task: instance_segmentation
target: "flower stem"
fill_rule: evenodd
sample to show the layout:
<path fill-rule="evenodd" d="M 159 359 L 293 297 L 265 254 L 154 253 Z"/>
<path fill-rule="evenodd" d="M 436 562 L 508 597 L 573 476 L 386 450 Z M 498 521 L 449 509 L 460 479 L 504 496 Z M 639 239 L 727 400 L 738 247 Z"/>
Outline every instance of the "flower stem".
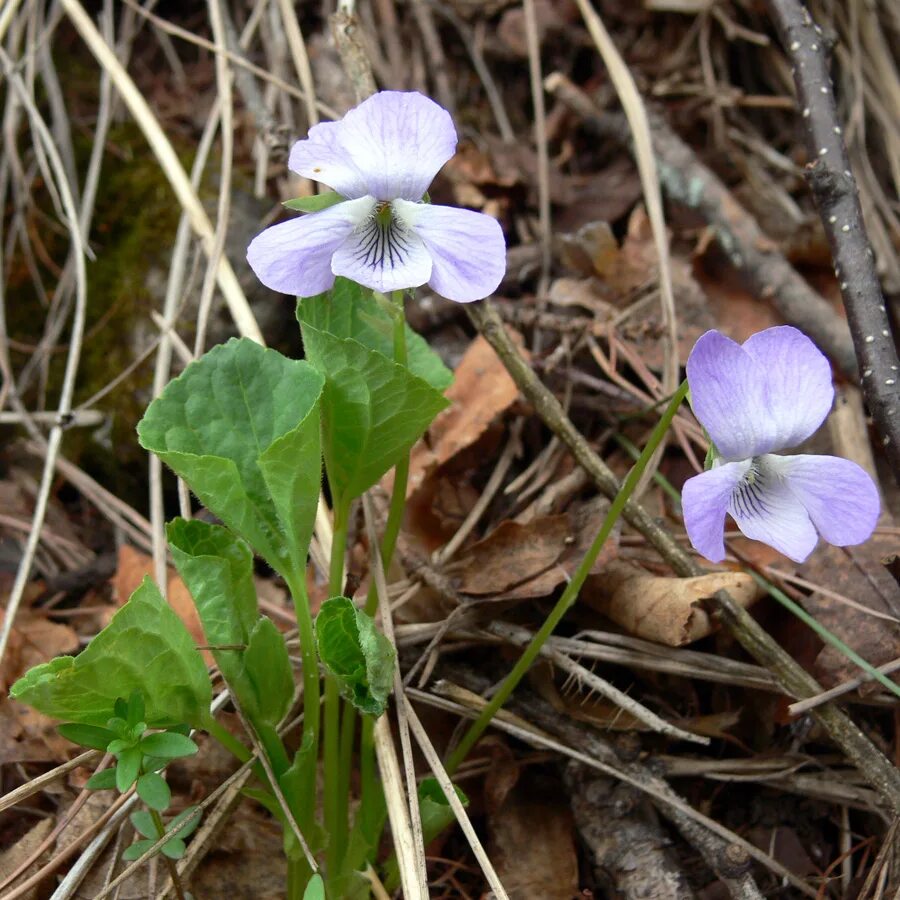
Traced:
<path fill-rule="evenodd" d="M 326 675 L 325 682 L 324 715 L 324 736 L 323 753 L 325 826 L 328 836 L 327 863 L 329 880 L 337 876 L 346 843 L 349 796 L 342 792 L 342 785 L 346 785 L 349 792 L 349 779 L 341 776 L 341 743 L 340 696 L 337 681 L 332 675 Z M 349 513 L 349 503 L 342 498 L 335 498 L 333 538 L 329 574 L 329 597 L 342 596 Z"/>
<path fill-rule="evenodd" d="M 375 721 L 370 717 L 364 716 L 361 725 L 360 765 L 362 781 L 360 817 L 373 828 L 383 805 L 375 772 L 374 745 L 373 730 Z M 410 455 L 408 451 L 395 465 L 393 485 L 388 515 L 380 549 L 383 568 L 386 574 L 391 562 L 404 516 L 410 465 Z M 391 297 L 394 315 L 393 346 L 394 363 L 404 366 L 409 365 L 406 341 L 406 323 L 403 291 L 393 291 Z M 375 580 L 372 575 L 366 601 L 365 612 L 374 617 L 378 604 L 378 595 Z"/>
<path fill-rule="evenodd" d="M 448 758 L 446 765 L 447 773 L 452 774 L 463 761 L 497 712 L 503 705 L 534 662 L 543 646 L 567 611 L 574 603 L 598 555 L 636 486 L 650 458 L 662 440 L 687 392 L 688 386 L 686 380 L 674 394 L 664 414 L 653 430 L 643 451 L 614 499 L 598 533 L 557 603 L 512 670 Z"/>
<path fill-rule="evenodd" d="M 303 695 L 304 715 L 303 721 L 304 735 L 310 734 L 313 756 L 317 755 L 320 726 L 320 682 L 313 622 L 308 595 L 302 573 L 296 573 L 286 578 L 294 606 L 297 621 L 302 663 Z"/>
<path fill-rule="evenodd" d="M 207 721 L 204 722 L 204 729 L 226 749 L 242 763 L 246 763 L 251 758 L 252 754 L 250 750 L 240 741 L 235 737 L 222 725 L 210 715 Z"/>

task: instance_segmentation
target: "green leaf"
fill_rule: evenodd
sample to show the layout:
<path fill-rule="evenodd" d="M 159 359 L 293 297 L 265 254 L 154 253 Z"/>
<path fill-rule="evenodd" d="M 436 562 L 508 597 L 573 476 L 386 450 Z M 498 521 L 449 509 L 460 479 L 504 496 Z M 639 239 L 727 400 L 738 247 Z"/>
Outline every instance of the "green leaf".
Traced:
<path fill-rule="evenodd" d="M 332 191 L 308 197 L 296 198 L 283 202 L 283 206 L 290 209 L 308 213 L 320 211 L 344 201 L 347 199 L 336 192 Z"/>
<path fill-rule="evenodd" d="M 205 664 L 184 624 L 164 600 L 151 580 L 147 577 L 124 606 L 115 614 L 110 622 L 76 658 L 64 656 L 33 668 L 11 687 L 11 696 L 49 716 L 82 724 L 107 725 L 117 698 L 136 690 L 142 691 L 146 706 L 146 721 L 151 728 L 186 722 L 201 728 L 208 718 L 211 699 L 211 687 Z"/>
<path fill-rule="evenodd" d="M 116 774 L 116 788 L 121 793 L 127 791 L 137 778 L 141 768 L 142 754 L 138 748 L 130 748 L 121 752 L 117 757 Z"/>
<path fill-rule="evenodd" d="M 318 442 L 318 406 L 323 379 L 307 362 L 291 360 L 248 339 L 235 339 L 216 347 L 186 368 L 150 406 L 137 428 L 141 445 L 157 455 L 188 483 L 200 500 L 231 529 L 245 539 L 280 573 L 300 575 L 305 569 L 306 553 L 318 496 L 319 463 Z M 305 496 L 310 484 L 316 484 L 315 498 Z M 301 493 L 304 501 L 295 509 Z M 293 459 L 292 471 L 285 463 Z"/>
<path fill-rule="evenodd" d="M 323 879 L 319 874 L 315 874 L 310 879 L 304 891 L 303 900 L 325 900 L 325 887 Z"/>
<path fill-rule="evenodd" d="M 106 748 L 107 752 L 117 755 L 130 748 L 136 745 L 136 741 L 131 739 L 127 740 L 118 739 L 110 742 Z"/>
<path fill-rule="evenodd" d="M 132 692 L 128 700 L 126 720 L 132 727 L 132 733 L 139 735 L 145 730 L 146 725 L 143 721 L 145 714 L 145 702 L 141 691 L 137 690 Z"/>
<path fill-rule="evenodd" d="M 258 618 L 258 609 L 253 577 L 253 555 L 248 545 L 226 528 L 196 519 L 188 520 L 177 518 L 167 525 L 167 536 L 176 566 L 192 596 L 208 643 L 213 646 L 245 646 Z M 213 657 L 228 678 L 228 669 L 238 670 L 240 650 L 213 650 Z"/>
<path fill-rule="evenodd" d="M 436 779 L 430 777 L 425 779 L 419 784 L 418 793 L 423 834 L 423 840 L 426 845 L 436 838 L 448 825 L 455 821 L 456 817 L 448 801 Z M 469 803 L 468 798 L 460 788 L 454 785 L 454 789 L 460 801 L 465 808 Z"/>
<path fill-rule="evenodd" d="M 142 752 L 149 756 L 171 759 L 195 755 L 198 751 L 198 746 L 189 738 L 178 733 L 165 731 L 148 735 L 141 740 L 139 747 Z"/>
<path fill-rule="evenodd" d="M 324 848 L 327 840 L 324 830 L 315 822 L 318 759 L 312 733 L 306 731 L 300 745 L 295 753 L 291 766 L 279 777 L 279 784 L 285 796 L 292 798 L 292 803 L 298 825 L 308 844 L 311 852 L 315 853 Z M 285 821 L 285 841 L 291 843 L 297 859 L 302 856 L 302 851 L 292 833 Z M 275 815 L 283 818 L 281 811 Z"/>
<path fill-rule="evenodd" d="M 100 771 L 91 776 L 85 785 L 88 790 L 103 790 L 114 789 L 116 786 L 116 767 L 111 767 Z"/>
<path fill-rule="evenodd" d="M 182 858 L 186 851 L 186 846 L 183 840 L 179 837 L 174 837 L 161 846 L 161 850 L 162 854 L 171 859 L 177 860 Z"/>
<path fill-rule="evenodd" d="M 142 856 L 156 843 L 156 839 L 147 839 L 137 841 L 123 851 L 122 856 L 122 860 L 128 862 L 134 861 L 138 859 Z"/>
<path fill-rule="evenodd" d="M 171 801 L 171 792 L 164 778 L 155 772 L 149 772 L 140 776 L 137 781 L 136 791 L 139 796 L 148 807 L 161 812 L 167 809 Z"/>
<path fill-rule="evenodd" d="M 156 826 L 151 813 L 146 810 L 139 810 L 130 814 L 129 818 L 136 831 L 143 837 L 156 841 L 160 836 L 157 831 Z"/>
<path fill-rule="evenodd" d="M 303 334 L 307 357 L 326 377 L 322 404 L 323 446 L 328 478 L 337 504 L 347 502 L 369 488 L 398 461 L 424 432 L 433 419 L 448 403 L 441 393 L 403 367 L 352 339 L 342 339 L 304 324 Z"/>
<path fill-rule="evenodd" d="M 102 727 L 75 723 L 66 723 L 58 726 L 59 733 L 68 740 L 79 745 L 102 751 L 106 751 L 111 742 L 116 740 L 116 734 L 110 730 Z"/>
<path fill-rule="evenodd" d="M 177 832 L 177 836 L 185 841 L 199 826 L 202 819 L 202 815 L 198 810 L 198 806 L 189 806 L 168 823 L 165 828 L 167 833 L 172 832 L 186 819 L 190 818 L 190 820 L 182 829 Z"/>
<path fill-rule="evenodd" d="M 294 678 L 284 638 L 282 634 L 270 619 L 261 616 L 251 633 L 247 648 L 242 657 L 246 679 L 252 688 L 253 698 L 252 707 L 247 711 L 253 720 L 259 719 L 276 727 L 290 709 L 294 691 Z"/>
<path fill-rule="evenodd" d="M 297 317 L 301 324 L 342 339 L 352 339 L 389 359 L 393 359 L 394 316 L 389 304 L 379 302 L 368 289 L 343 277 L 338 277 L 333 288 L 327 293 L 298 301 Z M 413 374 L 425 381 L 438 391 L 443 392 L 453 380 L 453 374 L 421 336 L 405 325 L 408 367 Z"/>
<path fill-rule="evenodd" d="M 335 597 L 324 602 L 316 619 L 316 637 L 320 658 L 329 671 L 337 678 L 343 694 L 361 711 L 376 716 L 383 714 L 392 685 L 395 651 L 388 639 L 377 630 L 371 617 L 356 607 L 347 597 Z"/>

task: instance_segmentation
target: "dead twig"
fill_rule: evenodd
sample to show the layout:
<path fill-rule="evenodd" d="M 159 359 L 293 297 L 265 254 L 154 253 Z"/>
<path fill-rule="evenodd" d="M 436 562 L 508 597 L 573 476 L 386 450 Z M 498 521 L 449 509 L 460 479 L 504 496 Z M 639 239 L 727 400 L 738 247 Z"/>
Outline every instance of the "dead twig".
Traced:
<path fill-rule="evenodd" d="M 769 0 L 770 13 L 791 61 L 805 135 L 808 158 L 805 173 L 831 247 L 837 277 L 861 373 L 861 385 L 895 478 L 900 484 L 900 390 L 897 386 L 900 375 L 897 353 L 854 178 L 840 125 L 828 65 L 828 45 L 823 33 L 800 0 Z"/>
<path fill-rule="evenodd" d="M 716 240 L 752 291 L 762 298 L 770 301 L 784 318 L 809 334 L 845 375 L 852 379 L 857 378 L 857 363 L 852 340 L 846 324 L 817 292 L 812 289 L 764 234 L 751 214 L 741 206 L 719 178 L 699 160 L 693 150 L 672 131 L 659 114 L 650 111 L 650 121 L 661 184 L 670 199 L 693 210 L 708 224 Z M 586 127 L 603 137 L 628 144 L 630 133 L 623 117 L 612 113 L 601 113 L 588 96 L 560 73 L 552 73 L 545 81 L 544 86 L 582 118 Z"/>

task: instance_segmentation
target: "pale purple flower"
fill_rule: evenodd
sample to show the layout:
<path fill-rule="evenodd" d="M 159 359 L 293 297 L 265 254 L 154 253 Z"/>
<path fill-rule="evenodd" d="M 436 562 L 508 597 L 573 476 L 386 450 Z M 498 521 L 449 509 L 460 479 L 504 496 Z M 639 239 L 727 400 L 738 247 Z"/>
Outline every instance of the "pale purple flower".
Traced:
<path fill-rule="evenodd" d="M 712 468 L 686 481 L 682 495 L 684 519 L 691 544 L 706 558 L 717 563 L 726 557 L 723 536 L 726 511 L 748 538 L 765 542 L 796 562 L 803 562 L 815 548 L 819 536 L 837 546 L 860 544 L 870 537 L 879 515 L 879 494 L 869 475 L 853 462 L 832 456 L 810 455 L 781 456 L 776 453 L 795 447 L 816 431 L 831 409 L 834 393 L 829 362 L 808 337 L 791 326 L 779 326 L 759 332 L 740 345 L 716 331 L 707 331 L 696 343 L 686 364 L 692 408 L 718 451 Z"/>
<path fill-rule="evenodd" d="M 307 138 L 293 145 L 288 166 L 296 173 L 327 185 L 345 199 L 328 208 L 267 228 L 248 247 L 248 261 L 261 281 L 274 290 L 304 298 L 329 290 L 338 274 L 383 293 L 428 284 L 435 292 L 453 301 L 466 302 L 482 299 L 495 291 L 505 271 L 506 248 L 502 230 L 495 218 L 473 211 L 429 204 L 422 199 L 437 172 L 455 153 L 457 134 L 448 112 L 420 93 L 385 91 L 372 96 L 337 121 L 311 127 Z"/>

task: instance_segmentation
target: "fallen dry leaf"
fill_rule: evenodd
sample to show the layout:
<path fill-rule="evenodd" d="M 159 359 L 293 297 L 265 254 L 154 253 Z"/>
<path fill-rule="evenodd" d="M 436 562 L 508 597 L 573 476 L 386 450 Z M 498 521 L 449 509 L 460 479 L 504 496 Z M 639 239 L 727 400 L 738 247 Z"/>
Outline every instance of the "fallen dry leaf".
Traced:
<path fill-rule="evenodd" d="M 123 605 L 146 576 L 154 577 L 154 567 L 152 558 L 128 545 L 120 547 L 117 571 L 112 579 L 112 583 L 117 602 Z M 198 646 L 206 646 L 206 640 L 199 617 L 188 589 L 176 571 L 172 567 L 168 568 L 167 601 L 185 625 Z M 201 651 L 207 665 L 213 665 L 214 661 L 211 652 L 205 649 Z"/>
<path fill-rule="evenodd" d="M 458 593 L 501 600 L 522 600 L 546 596 L 572 575 L 599 530 L 609 505 L 605 498 L 596 498 L 580 508 L 560 515 L 537 518 L 523 524 L 513 521 L 504 521 L 486 537 L 470 547 L 456 560 L 444 569 Z M 617 554 L 617 531 L 613 531 L 594 565 L 593 571 L 598 572 Z"/>
<path fill-rule="evenodd" d="M 496 418 L 513 404 L 518 396 L 518 389 L 494 351 L 480 334 L 469 347 L 456 370 L 454 380 L 445 394 L 452 404 L 435 419 L 424 440 L 417 443 L 412 452 L 407 497 L 415 493 L 429 473 L 478 440 Z M 389 492 L 393 476 L 390 472 L 382 482 Z M 511 332 L 521 350 L 522 344 L 521 338 L 517 333 Z"/>
<path fill-rule="evenodd" d="M 568 900 L 579 895 L 578 860 L 573 822 L 561 786 L 542 774 L 532 774 L 509 791 L 500 807 L 488 811 L 489 855 L 511 900 Z"/>
<path fill-rule="evenodd" d="M 581 593 L 581 600 L 599 611 L 633 635 L 670 646 L 680 646 L 694 642 L 710 634 L 717 626 L 703 606 L 703 602 L 721 589 L 727 589 L 740 605 L 748 607 L 763 594 L 750 575 L 739 572 L 722 571 L 690 578 L 651 575 L 634 564 L 616 560 L 607 565 L 601 574 L 590 575 Z"/>

